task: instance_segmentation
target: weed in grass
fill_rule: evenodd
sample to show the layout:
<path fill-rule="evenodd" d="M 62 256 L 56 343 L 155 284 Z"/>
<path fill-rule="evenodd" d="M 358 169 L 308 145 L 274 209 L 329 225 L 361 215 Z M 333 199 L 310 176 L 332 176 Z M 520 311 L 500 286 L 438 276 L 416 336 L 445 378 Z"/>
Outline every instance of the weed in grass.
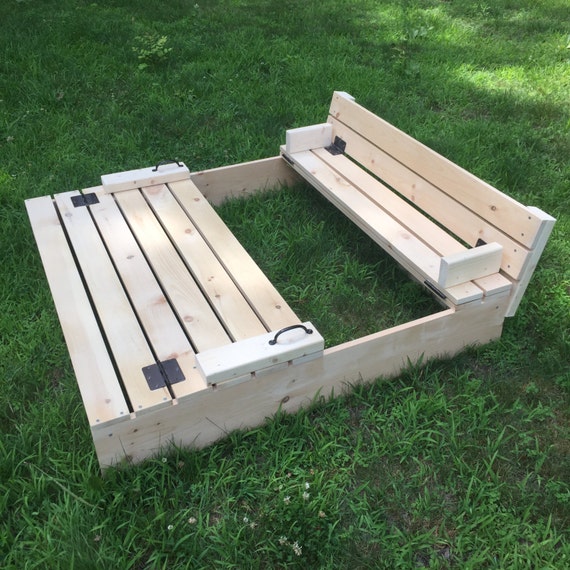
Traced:
<path fill-rule="evenodd" d="M 168 38 L 166 35 L 160 35 L 149 32 L 141 36 L 136 36 L 135 41 L 136 45 L 132 48 L 139 61 L 138 69 L 143 70 L 147 68 L 151 65 L 159 65 L 164 63 L 171 52 L 172 48 L 167 46 Z"/>

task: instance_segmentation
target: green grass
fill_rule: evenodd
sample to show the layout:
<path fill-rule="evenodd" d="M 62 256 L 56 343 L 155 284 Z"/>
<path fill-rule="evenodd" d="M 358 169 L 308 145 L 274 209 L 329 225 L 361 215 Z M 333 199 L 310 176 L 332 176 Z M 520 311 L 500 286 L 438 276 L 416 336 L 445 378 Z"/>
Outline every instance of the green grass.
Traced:
<path fill-rule="evenodd" d="M 245 199 L 226 201 L 218 211 L 232 231 L 248 251 L 254 252 L 254 258 L 301 320 L 310 320 L 324 337 L 326 346 L 332 346 L 439 311 L 443 309 L 424 288 L 410 279 L 391 258 L 311 187 L 302 186 L 261 193 Z"/>
<path fill-rule="evenodd" d="M 570 565 L 570 222 L 570 32 L 567 0 L 496 0 L 487 2 L 424 0 L 330 0 L 326 2 L 256 0 L 168 1 L 7 0 L 0 5 L 0 252 L 0 566 L 8 568 L 475 568 L 563 568 Z M 413 367 L 396 380 L 355 387 L 352 393 L 332 400 L 317 398 L 311 408 L 292 416 L 279 415 L 255 431 L 235 434 L 203 451 L 173 449 L 136 467 L 111 470 L 101 479 L 73 373 L 23 205 L 24 198 L 95 185 L 103 173 L 141 167 L 166 157 L 181 158 L 195 170 L 276 155 L 286 129 L 324 120 L 333 89 L 348 91 L 367 107 L 525 204 L 538 206 L 559 219 L 516 317 L 507 321 L 501 340 L 446 361 Z M 353 227 L 316 196 L 299 189 L 227 204 L 219 211 L 301 316 L 313 319 L 331 344 L 433 311 L 433 303 Z"/>

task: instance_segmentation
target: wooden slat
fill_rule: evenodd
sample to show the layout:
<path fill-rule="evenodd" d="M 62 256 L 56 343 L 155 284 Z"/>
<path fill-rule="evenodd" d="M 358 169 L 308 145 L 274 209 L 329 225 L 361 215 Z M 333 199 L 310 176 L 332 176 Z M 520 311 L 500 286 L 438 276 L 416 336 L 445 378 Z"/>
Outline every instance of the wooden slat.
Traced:
<path fill-rule="evenodd" d="M 533 247 L 537 239 L 541 223 L 540 219 L 515 200 L 502 193 L 452 162 L 341 94 L 335 93 L 331 102 L 330 115 L 351 128 L 429 181 L 463 205 L 487 220 L 517 241 L 529 248 Z M 427 212 L 437 219 L 437 212 Z M 347 146 L 347 154 L 352 153 Z"/>
<path fill-rule="evenodd" d="M 287 156 L 293 160 L 295 168 L 318 190 L 392 256 L 407 270 L 421 281 L 427 280 L 434 284 L 438 281 L 441 258 L 438 254 L 385 211 L 378 207 L 348 181 L 332 170 L 311 151 L 306 151 Z M 444 292 L 456 303 L 463 303 L 483 297 L 482 291 L 472 283 L 464 283 L 458 288 L 450 288 Z"/>
<path fill-rule="evenodd" d="M 504 294 L 512 289 L 512 281 L 506 278 L 501 273 L 496 273 L 496 274 L 474 280 L 474 283 L 483 290 L 485 297 L 500 294 Z"/>
<path fill-rule="evenodd" d="M 327 122 L 322 124 L 314 125 L 292 129 L 286 131 L 286 153 L 292 153 L 329 146 L 332 142 L 332 126 Z"/>
<path fill-rule="evenodd" d="M 163 290 L 170 301 L 198 352 L 230 343 L 231 340 L 212 309 L 207 302 L 202 293 L 141 193 L 137 190 L 130 190 L 114 195 L 130 227 L 161 284 Z"/>
<path fill-rule="evenodd" d="M 529 250 L 494 226 L 485 219 L 459 204 L 456 200 L 417 174 L 385 152 L 379 149 L 345 125 L 331 118 L 336 133 L 345 140 L 351 156 L 366 168 L 392 187 L 422 210 L 442 224 L 452 233 L 470 245 L 475 246 L 479 238 L 488 243 L 497 242 L 503 246 L 502 270 L 513 279 L 518 279 L 522 273 L 527 260 Z"/>
<path fill-rule="evenodd" d="M 91 217 L 87 207 L 74 207 L 70 199 L 79 192 L 67 192 L 55 196 L 55 200 L 60 212 L 90 294 L 92 298 L 123 383 L 135 413 L 145 411 L 154 406 L 171 404 L 171 397 L 167 389 L 150 390 L 141 369 L 155 362 L 155 358 L 150 349 L 131 306 Z"/>
<path fill-rule="evenodd" d="M 256 264 L 198 189 L 195 184 L 190 181 L 180 181 L 169 185 L 171 190 L 185 210 L 189 217 L 217 256 L 240 290 L 263 322 L 268 330 L 278 330 L 284 327 L 301 322 L 282 297 Z"/>
<path fill-rule="evenodd" d="M 172 385 L 172 391 L 178 399 L 207 387 L 195 366 L 195 354 L 174 313 L 167 301 L 139 246 L 124 219 L 113 197 L 104 193 L 102 189 L 90 189 L 98 195 L 99 203 L 91 206 L 91 211 L 135 310 L 158 359 L 163 361 L 175 358 L 186 379 L 181 382 Z"/>
<path fill-rule="evenodd" d="M 52 200 L 49 196 L 28 200 L 25 203 L 34 234 L 60 322 L 90 425 L 94 427 L 129 418 L 129 410 L 90 303 Z"/>
<path fill-rule="evenodd" d="M 536 244 L 529 256 L 529 262 L 520 278 L 520 280 L 514 283 L 514 289 L 506 315 L 508 317 L 514 316 L 540 258 L 556 221 L 552 216 L 535 207 L 527 207 L 532 214 L 541 219 L 541 226 Z"/>
<path fill-rule="evenodd" d="M 242 340 L 265 333 L 267 330 L 241 293 L 216 256 L 192 223 L 180 205 L 173 196 L 166 185 L 159 185 L 143 189 L 143 193 L 185 262 L 215 311 L 234 340 Z"/>

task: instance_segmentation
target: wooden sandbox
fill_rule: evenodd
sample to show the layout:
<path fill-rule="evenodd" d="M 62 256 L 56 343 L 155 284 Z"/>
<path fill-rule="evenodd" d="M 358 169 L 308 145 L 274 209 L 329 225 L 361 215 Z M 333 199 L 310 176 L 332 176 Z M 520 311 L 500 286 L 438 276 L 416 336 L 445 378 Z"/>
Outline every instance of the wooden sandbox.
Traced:
<path fill-rule="evenodd" d="M 26 200 L 27 210 L 64 334 L 102 468 L 124 460 L 136 462 L 153 455 L 170 442 L 201 448 L 237 429 L 257 426 L 280 408 L 291 413 L 320 394 L 340 393 L 350 383 L 397 375 L 410 361 L 452 355 L 469 345 L 486 343 L 501 336 L 504 319 L 514 315 L 556 220 L 537 208 L 523 206 L 363 108 L 348 93 L 334 92 L 327 122 L 290 131 L 278 157 L 193 173 L 182 163 L 171 162 L 139 170 L 103 176 L 101 186 Z M 302 323 L 213 209 L 226 199 L 296 182 L 303 177 L 429 290 L 445 308 L 440 312 L 326 349 L 321 335 L 311 323 Z"/>

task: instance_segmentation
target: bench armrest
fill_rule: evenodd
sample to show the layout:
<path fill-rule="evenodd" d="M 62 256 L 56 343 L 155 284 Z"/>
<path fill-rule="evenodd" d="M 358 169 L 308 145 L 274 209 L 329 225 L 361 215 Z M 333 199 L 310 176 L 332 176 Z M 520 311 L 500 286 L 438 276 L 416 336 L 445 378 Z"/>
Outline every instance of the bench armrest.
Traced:
<path fill-rule="evenodd" d="M 286 131 L 286 153 L 293 153 L 326 147 L 330 145 L 332 141 L 332 125 L 328 123 L 319 124 L 292 129 Z"/>
<path fill-rule="evenodd" d="M 439 285 L 445 288 L 491 275 L 500 271 L 503 248 L 500 244 L 494 242 L 442 257 L 440 267 L 438 282 Z"/>

